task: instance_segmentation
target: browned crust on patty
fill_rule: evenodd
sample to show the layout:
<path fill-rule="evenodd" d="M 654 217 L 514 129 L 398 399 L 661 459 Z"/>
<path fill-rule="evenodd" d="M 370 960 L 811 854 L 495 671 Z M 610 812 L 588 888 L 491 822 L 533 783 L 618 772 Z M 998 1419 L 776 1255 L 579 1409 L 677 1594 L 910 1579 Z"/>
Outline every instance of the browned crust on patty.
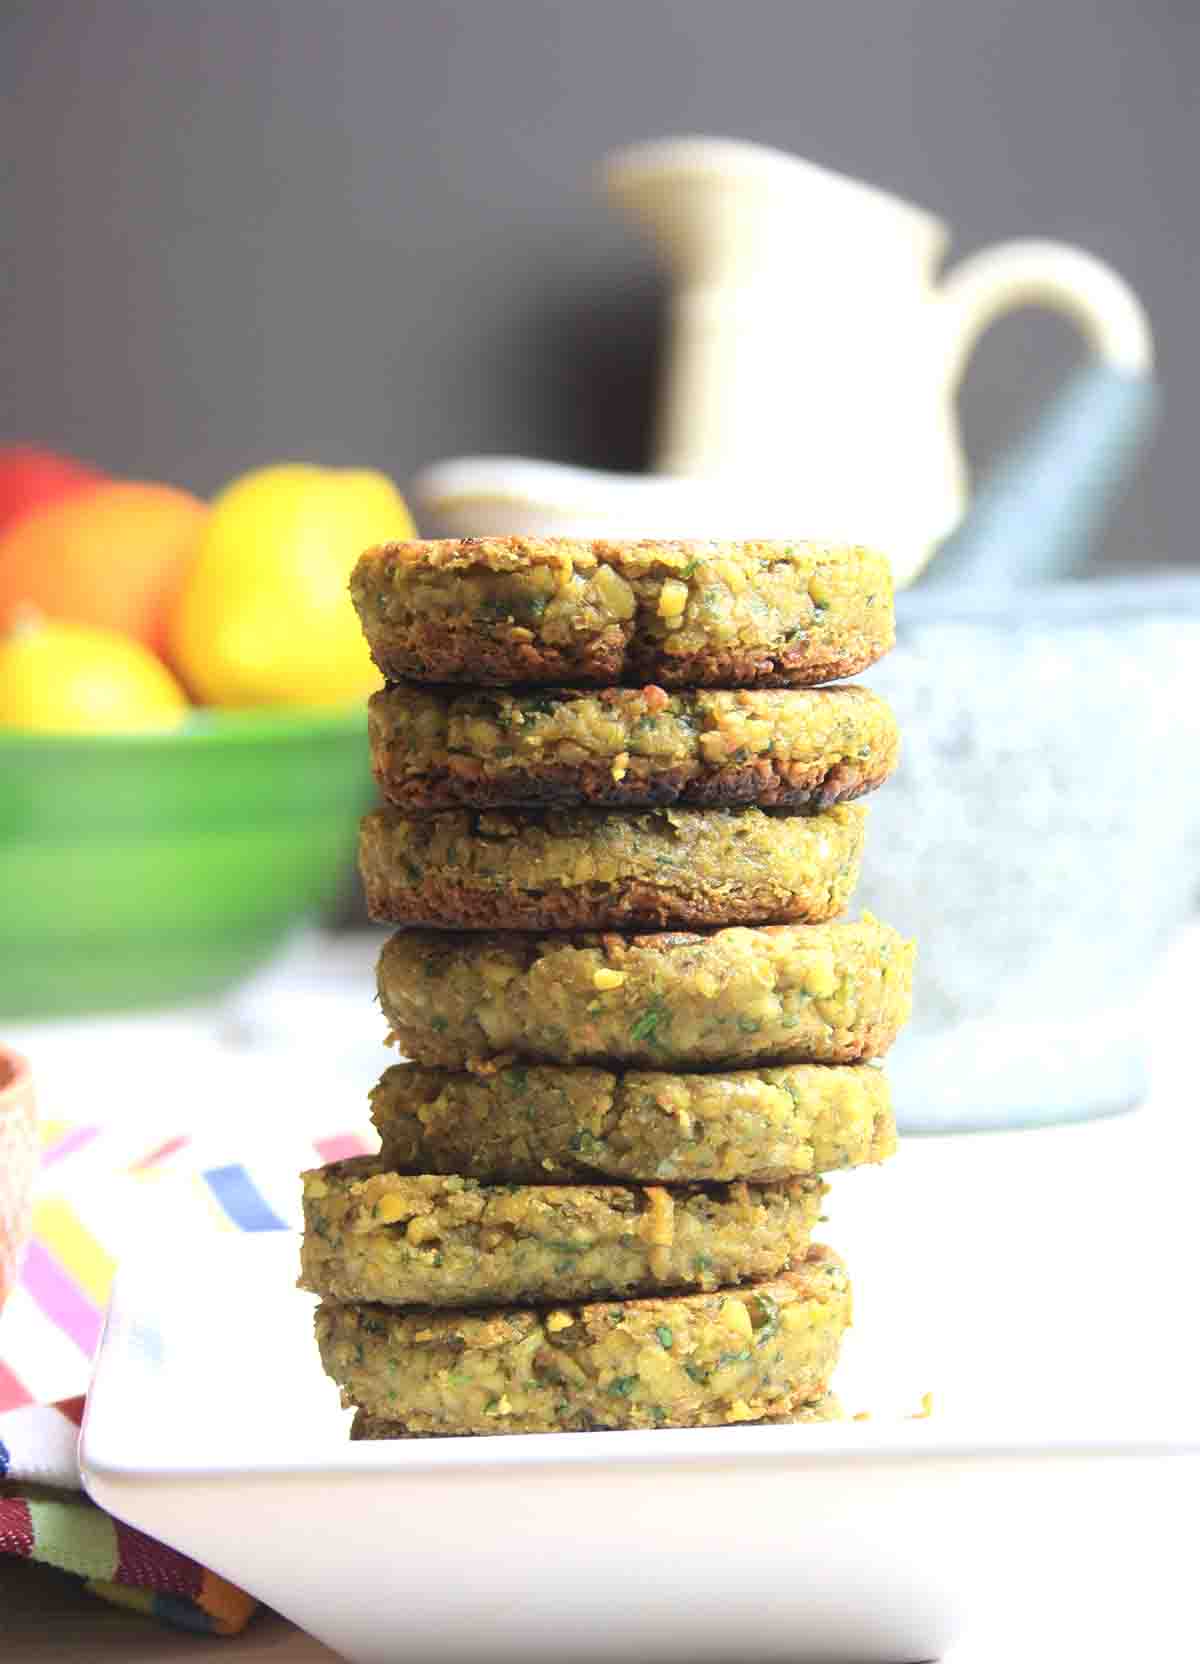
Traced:
<path fill-rule="evenodd" d="M 572 680 L 589 685 L 635 683 L 651 679 L 665 687 L 743 687 L 782 688 L 823 685 L 856 676 L 878 661 L 894 645 L 889 639 L 863 643 L 856 648 L 828 649 L 821 653 L 797 648 L 737 653 L 708 649 L 666 662 L 660 654 L 632 651 L 617 631 L 611 631 L 573 652 L 522 645 L 512 648 L 497 643 L 449 638 L 425 643 L 419 652 L 379 644 L 372 647 L 372 657 L 387 681 L 472 682 L 499 687 L 521 683 L 567 683 Z"/>
<path fill-rule="evenodd" d="M 361 1408 L 356 1410 L 348 1437 L 354 1442 L 443 1438 L 451 1436 L 473 1437 L 502 1435 L 506 1430 L 501 1422 L 488 1428 L 478 1427 L 456 1434 L 412 1430 L 402 1421 L 375 1416 Z M 788 1413 L 763 1416 L 752 1422 L 730 1423 L 726 1425 L 759 1426 L 778 1426 L 840 1422 L 846 1419 L 844 1407 L 836 1394 L 829 1392 L 818 1398 L 802 1404 Z M 596 1431 L 603 1429 L 589 1428 L 579 1430 Z"/>
<path fill-rule="evenodd" d="M 700 928 L 758 924 L 769 918 L 779 922 L 822 922 L 837 915 L 841 906 L 820 907 L 798 895 L 772 906 L 751 893 L 710 899 L 673 892 L 636 880 L 605 892 L 578 889 L 535 895 L 481 893 L 439 878 L 427 878 L 419 891 L 396 890 L 385 878 L 364 872 L 364 889 L 369 915 L 376 922 L 423 928 L 488 931 L 574 931 L 681 926 Z"/>
<path fill-rule="evenodd" d="M 839 764 L 827 770 L 801 765 L 784 765 L 767 758 L 700 776 L 683 767 L 615 779 L 611 768 L 596 764 L 538 768 L 513 767 L 493 779 L 473 777 L 470 770 L 447 766 L 423 776 L 396 780 L 377 761 L 373 770 L 383 795 L 399 807 L 425 811 L 459 807 L 552 807 L 580 802 L 607 807 L 669 806 L 730 807 L 745 805 L 818 810 L 858 799 L 878 789 L 892 772 L 892 760 L 878 757 L 857 765 Z"/>

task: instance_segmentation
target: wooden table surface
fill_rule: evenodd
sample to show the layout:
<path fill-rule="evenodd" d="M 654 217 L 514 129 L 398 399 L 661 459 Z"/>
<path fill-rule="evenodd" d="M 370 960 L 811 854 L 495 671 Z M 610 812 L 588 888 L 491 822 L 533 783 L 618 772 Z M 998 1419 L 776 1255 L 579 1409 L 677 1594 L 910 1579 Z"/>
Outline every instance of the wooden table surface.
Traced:
<path fill-rule="evenodd" d="M 340 1664 L 337 1656 L 274 1613 L 261 1613 L 242 1636 L 235 1638 L 202 1637 L 172 1630 L 97 1600 L 67 1576 L 40 1566 L 0 1559 L 0 1652 L 15 1663 L 57 1664 L 192 1664 L 241 1664 L 244 1659 L 276 1664 Z M 1076 1664 L 1071 1648 L 1051 1637 L 1044 1648 L 1031 1636 L 1016 1647 L 1003 1640 L 993 1645 L 976 1638 L 955 1647 L 940 1664 Z M 1169 1653 L 1155 1651 L 1139 1664 L 1166 1664 Z M 1092 1656 L 1092 1664 L 1111 1664 L 1110 1659 Z M 408 1664 L 429 1664 L 415 1659 Z"/>

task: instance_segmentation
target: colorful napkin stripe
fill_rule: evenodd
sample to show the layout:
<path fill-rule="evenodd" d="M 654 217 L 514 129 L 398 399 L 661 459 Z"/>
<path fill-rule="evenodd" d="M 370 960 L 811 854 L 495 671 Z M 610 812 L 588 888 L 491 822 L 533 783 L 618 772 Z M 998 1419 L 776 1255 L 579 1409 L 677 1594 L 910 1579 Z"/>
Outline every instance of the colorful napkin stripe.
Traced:
<path fill-rule="evenodd" d="M 42 1126 L 42 1169 L 31 1240 L 19 1282 L 0 1316 L 0 1553 L 36 1560 L 70 1573 L 103 1598 L 193 1631 L 232 1636 L 245 1626 L 257 1606 L 250 1596 L 191 1560 L 102 1512 L 81 1492 L 77 1446 L 90 1361 L 101 1331 L 111 1279 L 118 1259 L 148 1242 L 212 1232 L 280 1230 L 299 1224 L 298 1172 L 304 1167 L 373 1149 L 377 1142 L 369 1128 L 319 1137 L 274 1137 L 259 1158 L 231 1160 L 227 1137 L 206 1133 L 163 1137 L 142 1131 L 49 1123 Z"/>
<path fill-rule="evenodd" d="M 261 1156 L 231 1160 L 227 1138 L 201 1134 L 174 1136 L 51 1122 L 42 1126 L 42 1172 L 30 1243 L 19 1282 L 0 1320 L 0 1412 L 22 1404 L 53 1402 L 82 1392 L 99 1336 L 115 1263 L 126 1249 L 153 1231 L 156 1217 L 165 1218 L 174 1237 L 212 1230 L 254 1232 L 299 1225 L 297 1173 L 304 1167 L 372 1149 L 376 1142 L 369 1128 L 314 1137 L 275 1140 Z"/>
<path fill-rule="evenodd" d="M 192 1561 L 104 1513 L 75 1491 L 65 1488 L 72 1470 L 79 1481 L 74 1455 L 84 1399 L 77 1398 L 56 1406 L 39 1407 L 0 1417 L 0 1428 L 13 1443 L 0 1439 L 0 1482 L 10 1481 L 25 1469 L 37 1468 L 59 1478 L 59 1489 L 46 1480 L 0 1488 L 0 1552 L 49 1565 L 81 1579 L 89 1590 L 106 1599 L 193 1631 L 232 1636 L 245 1626 L 257 1606 L 252 1597 Z"/>

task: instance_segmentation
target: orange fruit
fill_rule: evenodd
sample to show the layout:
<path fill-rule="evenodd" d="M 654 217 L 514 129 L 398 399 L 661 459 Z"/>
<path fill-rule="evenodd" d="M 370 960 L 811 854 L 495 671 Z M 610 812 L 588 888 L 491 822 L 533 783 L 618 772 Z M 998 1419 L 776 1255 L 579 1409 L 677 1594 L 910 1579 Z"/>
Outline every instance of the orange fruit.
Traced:
<path fill-rule="evenodd" d="M 117 481 L 97 485 L 87 492 L 51 502 L 22 516 L 0 538 L 0 628 L 10 621 L 16 607 L 30 604 L 46 615 L 127 634 L 159 653 L 165 647 L 167 620 L 209 512 L 204 504 L 188 492 L 163 484 Z"/>

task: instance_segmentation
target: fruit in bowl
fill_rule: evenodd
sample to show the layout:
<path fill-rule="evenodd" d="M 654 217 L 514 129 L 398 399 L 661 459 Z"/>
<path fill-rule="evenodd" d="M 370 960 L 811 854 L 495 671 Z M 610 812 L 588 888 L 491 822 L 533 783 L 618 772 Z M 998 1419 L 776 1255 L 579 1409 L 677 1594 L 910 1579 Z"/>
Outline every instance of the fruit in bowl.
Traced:
<path fill-rule="evenodd" d="M 55 500 L 88 490 L 106 477 L 86 463 L 31 445 L 7 445 L 0 448 L 0 534 L 24 515 Z"/>
<path fill-rule="evenodd" d="M 375 471 L 288 464 L 256 470 L 232 482 L 218 495 L 187 574 L 171 624 L 169 656 L 190 688 L 205 702 L 218 705 L 321 704 L 364 699 L 379 681 L 348 596 L 349 574 L 359 554 L 370 544 L 415 535 L 407 508 L 390 480 Z"/>
<path fill-rule="evenodd" d="M 382 474 L 287 465 L 256 471 L 227 487 L 211 509 L 196 501 L 148 507 L 143 485 L 129 486 L 118 500 L 106 484 L 22 515 L 0 539 L 0 930 L 0 1015 L 33 1018 L 204 998 L 221 990 L 262 963 L 297 925 L 332 905 L 350 872 L 358 817 L 372 795 L 362 756 L 366 693 L 376 683 L 347 593 L 347 577 L 363 545 L 412 532 L 404 502 Z"/>
<path fill-rule="evenodd" d="M 39 506 L 19 518 L 0 539 L 0 625 L 20 606 L 33 605 L 51 617 L 121 632 L 159 653 L 164 649 L 170 616 L 208 514 L 207 506 L 192 494 L 167 485 L 112 480 Z"/>
<path fill-rule="evenodd" d="M 119 732 L 178 727 L 189 711 L 185 693 L 159 659 L 137 641 L 116 632 L 49 620 L 29 607 L 15 613 L 6 633 L 0 636 L 0 726 L 32 732 Z"/>

